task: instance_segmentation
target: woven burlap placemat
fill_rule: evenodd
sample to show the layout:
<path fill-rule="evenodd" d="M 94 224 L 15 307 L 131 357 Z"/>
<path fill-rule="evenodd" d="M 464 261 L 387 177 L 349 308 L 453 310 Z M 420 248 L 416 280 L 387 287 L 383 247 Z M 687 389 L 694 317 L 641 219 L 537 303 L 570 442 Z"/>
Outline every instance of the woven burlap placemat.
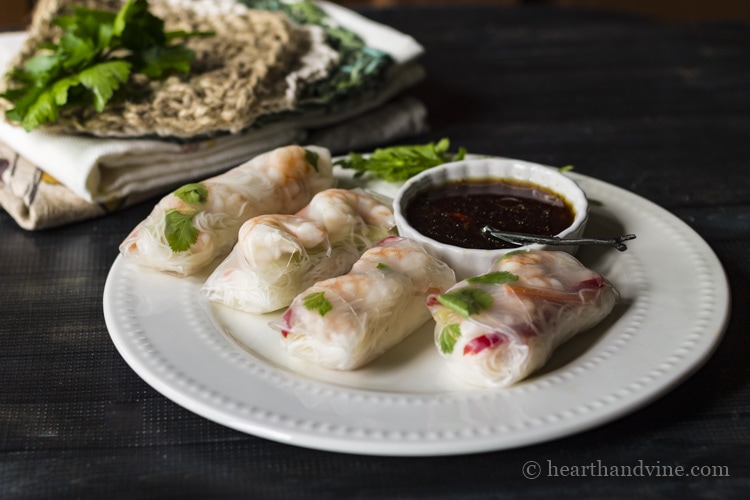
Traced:
<path fill-rule="evenodd" d="M 141 75 L 134 75 L 129 83 L 136 90 L 128 100 L 112 102 L 99 114 L 92 108 L 64 109 L 56 123 L 43 126 L 45 130 L 113 137 L 159 136 L 184 138 L 228 132 L 233 133 L 249 127 L 261 116 L 294 109 L 298 92 L 308 82 L 323 78 L 337 59 L 337 53 L 325 44 L 325 35 L 319 27 L 291 24 L 283 14 L 249 9 L 231 0 L 149 0 L 150 12 L 164 20 L 166 30 L 213 31 L 214 36 L 190 38 L 185 44 L 196 53 L 192 71 L 186 76 L 172 76 L 162 81 L 151 81 Z M 29 37 L 11 66 L 20 66 L 37 52 L 39 44 L 59 38 L 60 30 L 50 21 L 73 4 L 94 8 L 117 11 L 125 0 L 40 0 L 29 28 Z"/>

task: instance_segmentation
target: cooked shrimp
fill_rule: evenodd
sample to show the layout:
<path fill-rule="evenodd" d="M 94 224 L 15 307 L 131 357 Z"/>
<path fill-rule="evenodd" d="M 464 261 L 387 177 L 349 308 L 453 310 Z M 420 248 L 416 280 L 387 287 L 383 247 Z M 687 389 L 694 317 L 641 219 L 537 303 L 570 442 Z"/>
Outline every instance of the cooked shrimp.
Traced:
<path fill-rule="evenodd" d="M 498 262 L 498 269 L 512 273 L 519 277 L 519 281 L 525 286 L 545 288 L 557 290 L 561 290 L 565 287 L 562 282 L 549 272 L 548 268 L 553 261 L 549 254 L 526 252 L 510 253 Z"/>
<path fill-rule="evenodd" d="M 345 189 L 328 189 L 317 194 L 305 208 L 300 211 L 298 215 L 322 222 L 328 231 L 330 239 L 334 241 L 349 238 L 353 231 L 357 231 L 364 225 L 370 225 L 388 232 L 395 227 L 395 219 L 391 208 L 380 200 L 360 189 L 351 190 Z"/>
<path fill-rule="evenodd" d="M 424 290 L 426 285 L 432 278 L 424 274 L 422 270 L 427 267 L 433 265 L 433 258 L 428 254 L 414 241 L 409 245 L 404 245 L 399 237 L 391 237 L 384 240 L 376 247 L 367 252 L 352 268 L 352 272 L 359 272 L 360 269 L 375 265 L 381 264 L 397 270 L 401 273 L 410 277 L 414 282 L 414 286 L 420 290 Z"/>
<path fill-rule="evenodd" d="M 327 243 L 327 234 L 324 227 L 320 223 L 292 215 L 265 215 L 251 218 L 240 228 L 238 242 L 238 246 L 249 265 L 258 268 L 283 259 L 287 265 L 293 254 L 306 254 L 306 249 L 316 247 Z"/>
<path fill-rule="evenodd" d="M 314 171 L 323 172 L 331 169 L 331 159 L 329 150 L 312 146 L 303 147 L 299 146 L 289 146 L 271 151 L 268 160 L 260 170 L 277 187 L 284 204 L 290 204 L 301 198 L 309 200 L 311 196 L 331 185 L 330 178 L 322 183 L 311 183 L 299 182 L 303 178 L 309 176 Z M 308 160 L 309 152 L 317 156 L 317 164 L 312 166 Z"/>

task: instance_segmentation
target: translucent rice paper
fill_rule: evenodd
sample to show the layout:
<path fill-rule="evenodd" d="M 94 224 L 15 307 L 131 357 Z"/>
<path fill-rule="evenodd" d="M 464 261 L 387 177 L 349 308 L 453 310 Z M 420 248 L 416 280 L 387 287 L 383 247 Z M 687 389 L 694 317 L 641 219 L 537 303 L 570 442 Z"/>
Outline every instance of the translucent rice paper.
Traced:
<path fill-rule="evenodd" d="M 428 295 L 442 292 L 455 283 L 454 271 L 444 263 L 427 254 L 418 243 L 405 238 L 391 237 L 364 253 L 348 274 L 317 283 L 296 297 L 279 324 L 271 324 L 282 332 L 282 343 L 291 355 L 327 368 L 349 370 L 358 368 L 374 359 L 403 340 L 431 317 L 424 301 Z"/>
<path fill-rule="evenodd" d="M 600 274 L 587 268 L 568 253 L 557 251 L 520 251 L 507 254 L 490 269 L 488 274 L 462 281 L 443 294 L 429 296 L 427 304 L 436 323 L 435 340 L 438 349 L 452 371 L 465 382 L 484 387 L 504 387 L 520 381 L 544 365 L 557 347 L 577 334 L 594 326 L 611 312 L 619 296 L 615 288 Z"/>
<path fill-rule="evenodd" d="M 208 192 L 207 200 L 201 204 L 189 203 L 172 193 L 164 197 L 154 208 L 149 216 L 140 223 L 120 245 L 120 252 L 129 261 L 175 275 L 184 276 L 197 273 L 216 258 L 226 256 L 237 240 L 238 230 L 245 221 L 258 215 L 272 213 L 292 214 L 306 205 L 316 193 L 328 188 L 333 184 L 331 153 L 323 147 L 291 145 L 270 151 L 218 176 L 202 181 Z M 167 240 L 167 213 L 174 209 L 183 214 L 194 214 L 192 224 L 197 231 L 197 240 L 184 251 L 174 251 Z"/>
<path fill-rule="evenodd" d="M 264 215 L 248 220 L 240 229 L 238 242 L 229 255 L 209 277 L 201 290 L 202 295 L 210 300 L 252 313 L 266 313 L 288 306 L 297 295 L 316 282 L 346 273 L 365 251 L 383 239 L 395 233 L 395 221 L 391 207 L 362 190 L 328 189 L 317 194 L 308 205 L 295 215 Z"/>

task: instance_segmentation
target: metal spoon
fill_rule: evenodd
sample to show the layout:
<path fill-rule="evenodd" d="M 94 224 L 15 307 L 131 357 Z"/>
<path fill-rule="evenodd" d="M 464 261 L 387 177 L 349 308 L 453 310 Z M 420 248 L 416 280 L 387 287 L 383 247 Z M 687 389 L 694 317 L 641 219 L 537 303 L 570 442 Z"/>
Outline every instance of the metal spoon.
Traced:
<path fill-rule="evenodd" d="M 637 238 L 635 234 L 630 234 L 609 239 L 583 238 L 571 238 L 549 237 L 513 232 L 501 231 L 489 226 L 482 227 L 482 233 L 511 244 L 520 245 L 531 243 L 554 245 L 595 245 L 610 246 L 615 248 L 620 251 L 624 251 L 628 248 L 623 242 Z"/>

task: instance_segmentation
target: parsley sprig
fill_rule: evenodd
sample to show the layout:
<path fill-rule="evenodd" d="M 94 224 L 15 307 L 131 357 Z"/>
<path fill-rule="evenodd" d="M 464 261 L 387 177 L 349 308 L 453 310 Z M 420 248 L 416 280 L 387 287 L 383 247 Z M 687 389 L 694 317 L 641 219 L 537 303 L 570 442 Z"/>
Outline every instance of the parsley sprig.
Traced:
<path fill-rule="evenodd" d="M 163 21 L 149 12 L 147 0 L 128 0 L 118 12 L 78 7 L 73 8 L 72 13 L 61 15 L 53 19 L 53 23 L 63 29 L 63 33 L 57 42 L 40 45 L 40 52 L 28 60 L 22 68 L 12 69 L 7 75 L 14 85 L 1 95 L 15 107 L 6 111 L 6 117 L 30 131 L 44 124 L 57 122 L 62 107 L 93 106 L 97 112 L 101 112 L 120 88 L 127 83 L 132 74 L 140 73 L 151 79 L 160 79 L 174 72 L 188 74 L 195 53 L 181 44 L 171 45 L 173 39 L 194 36 L 205 36 L 211 33 L 165 32 Z"/>
<path fill-rule="evenodd" d="M 369 156 L 365 156 L 352 152 L 345 158 L 337 161 L 336 165 L 349 169 L 356 170 L 355 176 L 361 176 L 369 172 L 376 177 L 393 182 L 405 180 L 425 170 L 450 161 L 458 161 L 464 158 L 466 154 L 466 150 L 462 146 L 455 155 L 448 152 L 450 142 L 446 137 L 436 143 L 432 142 L 420 145 L 399 146 L 377 149 Z"/>

